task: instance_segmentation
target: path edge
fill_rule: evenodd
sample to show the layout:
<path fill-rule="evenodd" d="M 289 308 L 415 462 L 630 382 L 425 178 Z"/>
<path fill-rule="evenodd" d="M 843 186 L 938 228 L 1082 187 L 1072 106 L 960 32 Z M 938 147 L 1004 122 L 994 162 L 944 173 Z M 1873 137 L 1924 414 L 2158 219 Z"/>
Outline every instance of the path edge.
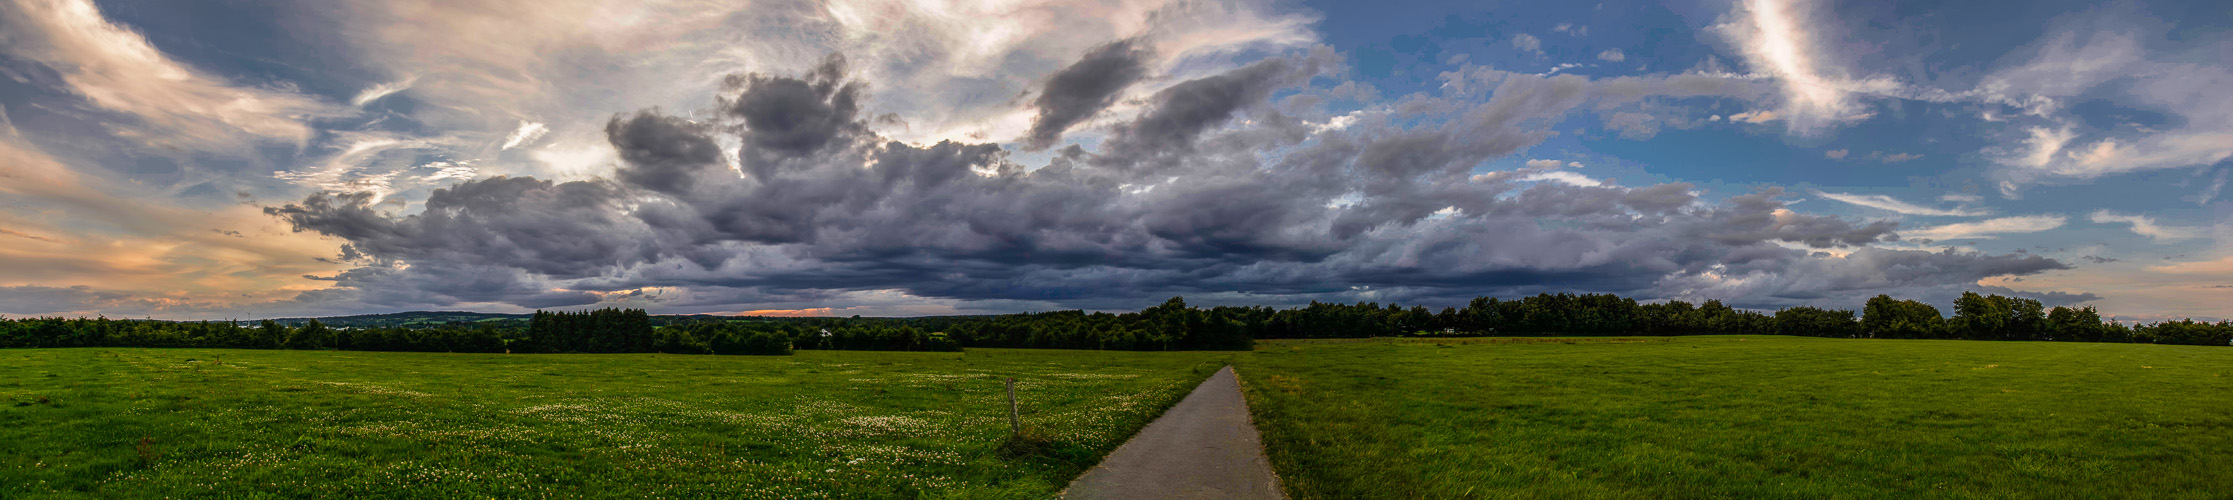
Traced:
<path fill-rule="evenodd" d="M 1237 389 L 1241 394 L 1240 402 L 1247 411 L 1244 412 L 1249 428 L 1257 433 L 1257 455 L 1263 458 L 1266 471 L 1270 473 L 1275 487 L 1274 491 L 1280 500 L 1292 500 L 1286 489 L 1286 484 L 1278 472 L 1267 451 L 1262 431 L 1255 423 L 1253 408 L 1249 403 L 1246 385 L 1236 365 L 1228 363 L 1222 365 L 1218 371 L 1231 370 Z M 1119 452 L 1133 444 L 1138 435 L 1178 405 L 1179 401 L 1174 401 L 1171 406 L 1167 407 L 1147 424 L 1126 438 L 1125 442 L 1104 455 L 1101 460 L 1075 477 L 1051 498 L 1058 500 L 1066 500 L 1079 479 L 1091 474 Z M 1217 375 L 1217 371 L 1213 371 L 1210 375 L 1206 376 L 1185 396 L 1180 396 L 1180 402 L 1190 396 Z"/>
<path fill-rule="evenodd" d="M 1247 409 L 1248 423 L 1249 427 L 1257 432 L 1258 451 L 1265 461 L 1266 468 L 1271 474 L 1281 500 L 1290 500 L 1294 497 L 1287 492 L 1286 483 L 1279 473 L 1276 466 L 1268 451 L 1268 440 L 1264 438 L 1261 427 L 1256 425 L 1254 417 L 1254 406 L 1248 400 L 1248 385 L 1236 365 L 1228 364 L 1224 367 L 1232 370 L 1237 387 L 1242 393 L 1241 403 Z"/>

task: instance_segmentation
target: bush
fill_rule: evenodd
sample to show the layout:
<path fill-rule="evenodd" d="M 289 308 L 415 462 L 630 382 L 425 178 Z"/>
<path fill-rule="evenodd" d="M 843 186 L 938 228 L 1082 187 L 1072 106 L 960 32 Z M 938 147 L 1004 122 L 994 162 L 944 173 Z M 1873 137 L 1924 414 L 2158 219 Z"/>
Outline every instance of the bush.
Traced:
<path fill-rule="evenodd" d="M 675 354 L 713 354 L 714 352 L 710 345 L 684 328 L 671 326 L 658 328 L 654 335 L 654 349 L 659 352 Z"/>
<path fill-rule="evenodd" d="M 1852 338 L 1860 336 L 1860 323 L 1854 319 L 1854 312 L 1845 310 L 1829 310 L 1804 306 L 1798 306 L 1777 311 L 1774 318 L 1777 333 L 1784 335 L 1844 338 Z"/>
<path fill-rule="evenodd" d="M 959 352 L 963 350 L 962 346 L 955 340 L 943 332 L 934 332 L 925 337 L 921 344 L 920 350 L 924 351 L 945 352 Z"/>
<path fill-rule="evenodd" d="M 793 354 L 792 346 L 788 337 L 775 332 L 760 331 L 751 333 L 744 343 L 744 350 L 737 354 L 756 355 L 789 355 Z"/>

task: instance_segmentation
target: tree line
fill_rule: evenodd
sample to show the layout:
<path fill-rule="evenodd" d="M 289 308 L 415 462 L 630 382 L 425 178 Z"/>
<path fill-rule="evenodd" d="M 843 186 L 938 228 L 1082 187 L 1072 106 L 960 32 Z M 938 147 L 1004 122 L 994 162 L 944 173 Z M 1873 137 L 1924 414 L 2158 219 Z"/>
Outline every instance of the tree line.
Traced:
<path fill-rule="evenodd" d="M 537 312 L 524 321 L 454 321 L 429 327 L 330 327 L 312 319 L 292 326 L 268 320 L 256 323 L 44 318 L 0 319 L 0 347 L 184 347 L 445 352 L 750 354 L 779 356 L 797 350 L 957 351 L 969 347 L 1135 350 L 1247 350 L 1256 339 L 1514 335 L 1529 336 L 1768 334 L 1845 338 L 1941 339 L 2112 342 L 2197 345 L 2233 345 L 2233 322 L 2170 321 L 2130 325 L 2104 320 L 2094 308 L 2044 307 L 2037 300 L 1969 293 L 1955 300 L 1950 317 L 1933 305 L 1879 294 L 1857 311 L 1798 306 L 1769 312 L 1736 309 L 1716 300 L 1645 303 L 1611 294 L 1544 294 L 1512 300 L 1484 297 L 1437 311 L 1418 305 L 1318 303 L 1286 309 L 1258 306 L 1191 307 L 1180 297 L 1136 312 L 1114 313 L 1075 310 L 1001 315 L 912 318 L 745 318 L 706 316 L 652 316 L 640 309 L 605 309 L 575 312 Z"/>
<path fill-rule="evenodd" d="M 739 321 L 702 316 L 668 319 L 666 326 L 651 326 L 657 322 L 642 309 L 605 309 L 575 312 L 536 312 L 525 321 L 487 321 L 455 322 L 423 327 L 331 327 L 313 318 L 293 326 L 268 319 L 248 325 L 236 322 L 37 318 L 0 319 L 0 348 L 105 347 L 162 347 L 496 353 L 639 353 L 788 355 L 795 349 L 958 351 L 962 345 L 941 333 L 924 332 L 919 326 L 878 320 Z M 940 321 L 918 321 L 925 324 L 942 325 Z"/>
<path fill-rule="evenodd" d="M 2208 345 L 2233 345 L 2233 322 L 2170 321 L 2129 325 L 2103 319 L 2094 308 L 2044 307 L 2036 300 L 1968 292 L 1956 300 L 1950 318 L 1930 304 L 1880 295 L 1867 301 L 1861 311 L 1796 306 L 1770 312 L 1737 309 L 1714 299 L 1698 304 L 1677 300 L 1649 304 L 1611 294 L 1543 294 L 1511 300 L 1489 297 L 1476 298 L 1463 307 L 1430 308 L 1368 302 L 1349 304 L 1315 302 L 1296 308 L 1244 307 L 1188 308 L 1180 297 L 1141 312 L 1116 314 L 1062 311 L 994 316 L 959 322 L 947 328 L 964 346 L 1136 350 L 1245 349 L 1253 339 L 1418 336 L 1558 336 L 1739 334 L 1863 338 L 2065 341 Z"/>

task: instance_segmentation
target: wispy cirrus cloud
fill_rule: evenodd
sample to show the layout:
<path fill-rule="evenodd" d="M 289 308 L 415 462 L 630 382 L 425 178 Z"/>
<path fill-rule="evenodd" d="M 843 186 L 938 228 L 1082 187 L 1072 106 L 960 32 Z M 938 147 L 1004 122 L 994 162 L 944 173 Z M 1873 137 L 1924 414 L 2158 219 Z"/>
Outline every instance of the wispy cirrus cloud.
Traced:
<path fill-rule="evenodd" d="M 1934 240 L 1965 239 L 1992 239 L 2001 235 L 2035 233 L 2052 230 L 2063 226 L 2067 221 L 2067 217 L 2056 215 L 2034 215 L 1996 218 L 1973 222 L 1954 223 L 1914 230 L 1904 230 L 1899 233 L 1906 238 Z"/>
<path fill-rule="evenodd" d="M 1512 45 L 1521 52 L 1533 54 L 1542 54 L 1542 43 L 1540 38 L 1524 33 L 1513 36 Z"/>
<path fill-rule="evenodd" d="M 2028 123 L 1985 153 L 2002 168 L 1994 173 L 2003 181 L 2002 191 L 2013 193 L 2023 185 L 2037 182 L 2085 180 L 2126 173 L 2213 164 L 2233 158 L 2233 103 L 2223 99 L 2223 88 L 2233 87 L 2233 66 L 2163 59 L 2142 47 L 2142 31 L 2074 23 L 2037 42 L 2026 62 L 1993 71 L 1973 93 L 1981 99 L 2020 108 L 2027 116 L 2015 117 Z M 2073 104 L 2088 99 L 2124 107 L 2161 110 L 2173 117 L 2163 128 L 2133 126 L 2103 127 L 2091 125 L 2069 112 Z"/>
<path fill-rule="evenodd" d="M 56 239 L 32 234 L 29 234 L 18 231 L 0 228 L 0 235 L 10 236 L 51 243 L 58 243 L 61 241 Z"/>
<path fill-rule="evenodd" d="M 1982 209 L 1960 208 L 1944 209 L 1921 206 L 1900 200 L 1887 195 L 1867 195 L 1813 191 L 1817 196 L 1836 201 L 1908 215 L 1968 217 L 1990 215 L 1991 211 Z"/>
<path fill-rule="evenodd" d="M 1819 29 L 1830 24 L 1815 22 L 1811 3 L 1788 0 L 1745 0 L 1738 3 L 1729 20 L 1714 28 L 1734 43 L 1754 71 L 1772 79 L 1783 89 L 1780 107 L 1772 113 L 1758 111 L 1734 116 L 1730 119 L 1758 123 L 1777 118 L 1783 119 L 1794 133 L 1813 134 L 1841 123 L 1873 117 L 1858 100 L 1857 94 L 1896 94 L 1903 85 L 1887 77 L 1853 78 L 1820 48 Z"/>
<path fill-rule="evenodd" d="M 416 81 L 418 77 L 410 77 L 399 81 L 380 83 L 364 89 L 354 96 L 350 101 L 352 106 L 361 108 L 372 102 L 409 89 Z"/>
<path fill-rule="evenodd" d="M 517 128 L 506 137 L 500 149 L 507 150 L 522 146 L 531 144 L 540 139 L 550 131 L 544 123 L 522 120 Z"/>
<path fill-rule="evenodd" d="M 2202 237 L 2206 232 L 2198 228 L 2189 228 L 2165 226 L 2157 224 L 2154 218 L 2143 215 L 2121 214 L 2106 210 L 2100 210 L 2090 214 L 2089 219 L 2093 222 L 2103 224 L 2126 224 L 2134 233 L 2162 242 L 2172 242 Z"/>
<path fill-rule="evenodd" d="M 74 92 L 95 107 L 136 117 L 126 133 L 146 141 L 195 148 L 240 148 L 249 140 L 280 140 L 299 144 L 309 140 L 314 130 L 305 122 L 313 118 L 343 115 L 346 111 L 283 86 L 245 87 L 167 57 L 134 30 L 109 22 L 91 0 L 9 0 L 7 9 L 0 9 L 0 27 L 10 32 L 4 51 L 55 70 Z"/>
<path fill-rule="evenodd" d="M 1606 182 L 1575 172 L 1567 171 L 1552 171 L 1532 174 L 1518 178 L 1522 181 L 1541 181 L 1556 182 L 1572 186 L 1583 187 L 1592 187 L 1602 185 Z"/>

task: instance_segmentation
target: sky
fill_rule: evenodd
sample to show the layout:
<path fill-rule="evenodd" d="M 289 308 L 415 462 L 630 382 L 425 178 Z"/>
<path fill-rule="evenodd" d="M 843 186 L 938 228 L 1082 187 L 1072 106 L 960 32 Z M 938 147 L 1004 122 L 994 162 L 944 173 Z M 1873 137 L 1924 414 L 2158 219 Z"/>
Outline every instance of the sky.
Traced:
<path fill-rule="evenodd" d="M 0 0 L 0 314 L 215 319 L 453 310 L 500 312 L 623 306 L 661 313 L 882 316 L 1137 309 L 1179 295 L 1198 305 L 1303 305 L 1312 301 L 1460 305 L 1472 297 L 1577 292 L 1773 309 L 1801 305 L 1853 309 L 1879 293 L 1947 306 L 1965 290 L 2019 296 L 2130 320 L 2233 317 L 2233 97 L 2233 5 L 2215 1 L 1834 2 L 1799 0 L 1576 2 L 405 0 L 351 2 Z"/>

